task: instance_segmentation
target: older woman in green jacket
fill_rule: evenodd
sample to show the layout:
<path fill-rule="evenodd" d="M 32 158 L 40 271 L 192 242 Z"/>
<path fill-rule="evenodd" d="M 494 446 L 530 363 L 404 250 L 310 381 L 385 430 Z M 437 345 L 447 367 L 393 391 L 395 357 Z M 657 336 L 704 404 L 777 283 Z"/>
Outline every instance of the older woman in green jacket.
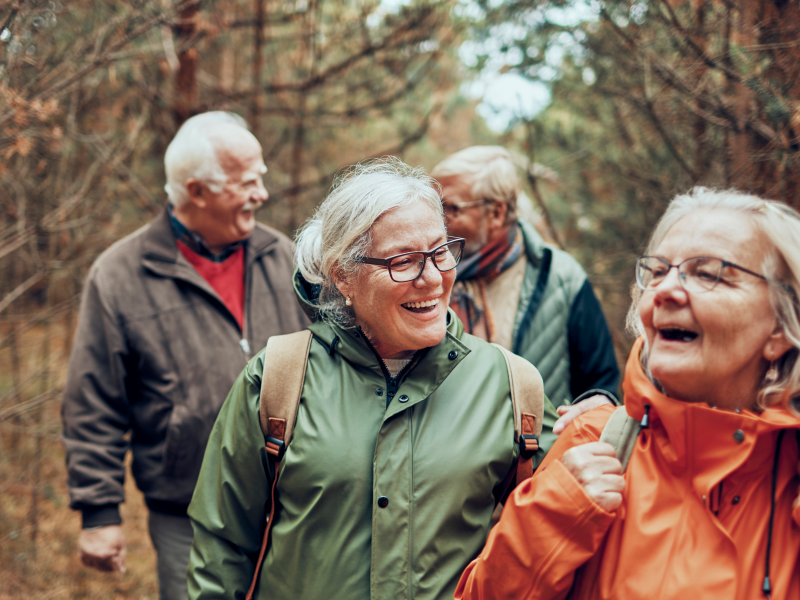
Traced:
<path fill-rule="evenodd" d="M 263 565 L 257 579 L 254 597 L 275 600 L 398 598 L 432 600 L 452 597 L 460 572 L 483 547 L 498 498 L 517 458 L 508 372 L 500 350 L 464 332 L 461 324 L 447 306 L 464 241 L 446 237 L 439 194 L 430 178 L 394 159 L 355 167 L 344 176 L 297 237 L 295 288 L 300 301 L 315 322 L 306 375 L 294 431 L 281 462 L 276 487 L 277 508 Z M 265 506 L 273 476 L 259 421 L 259 399 L 264 351 L 253 359 L 235 383 L 212 432 L 189 513 L 196 534 L 189 569 L 189 594 L 194 599 L 243 598 L 254 574 L 266 518 Z M 547 400 L 537 465 L 553 441 L 552 428 L 557 415 Z"/>

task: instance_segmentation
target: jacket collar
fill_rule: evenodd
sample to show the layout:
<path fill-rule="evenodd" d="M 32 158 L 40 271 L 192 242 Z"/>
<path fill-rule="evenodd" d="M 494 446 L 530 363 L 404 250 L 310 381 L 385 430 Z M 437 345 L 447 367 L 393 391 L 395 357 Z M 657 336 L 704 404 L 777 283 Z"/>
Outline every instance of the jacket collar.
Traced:
<path fill-rule="evenodd" d="M 191 282 L 197 284 L 196 280 L 204 281 L 195 271 L 178 250 L 169 214 L 166 208 L 150 225 L 144 236 L 143 247 L 143 265 L 150 270 L 162 276 L 185 279 L 189 278 Z M 248 241 L 246 252 L 246 269 L 255 260 L 269 250 L 272 245 L 277 241 L 277 237 L 265 227 L 257 223 Z M 196 277 L 190 276 L 185 272 L 188 268 Z"/>
<path fill-rule="evenodd" d="M 645 413 L 645 407 L 649 406 L 650 435 L 656 450 L 674 470 L 689 470 L 699 495 L 705 494 L 728 474 L 739 469 L 749 461 L 747 468 L 769 468 L 769 462 L 774 454 L 774 439 L 780 429 L 800 429 L 800 421 L 782 407 L 768 409 L 759 413 L 749 410 L 738 412 L 715 408 L 705 403 L 690 403 L 670 398 L 658 391 L 643 369 L 640 358 L 644 340 L 640 337 L 633 347 L 626 366 L 623 387 L 626 410 L 629 416 L 640 421 Z M 739 443 L 740 433 L 744 433 L 744 439 Z"/>
<path fill-rule="evenodd" d="M 462 340 L 464 330 L 463 325 L 452 310 L 448 309 L 446 335 L 436 346 L 419 351 L 406 369 L 399 375 L 398 388 L 394 398 L 390 403 L 384 416 L 384 420 L 426 399 L 433 394 L 452 371 L 471 351 L 467 340 Z M 344 327 L 322 321 L 313 305 L 313 298 L 318 292 L 296 270 L 294 280 L 298 300 L 308 316 L 315 321 L 309 328 L 328 353 L 333 356 L 337 353 L 356 368 L 367 369 L 388 382 L 389 375 L 359 327 Z M 402 403 L 396 401 L 400 395 L 408 395 L 409 401 Z"/>
<path fill-rule="evenodd" d="M 544 240 L 531 223 L 523 219 L 519 219 L 518 223 L 522 231 L 524 247 L 527 259 L 538 268 L 542 260 L 546 246 Z"/>

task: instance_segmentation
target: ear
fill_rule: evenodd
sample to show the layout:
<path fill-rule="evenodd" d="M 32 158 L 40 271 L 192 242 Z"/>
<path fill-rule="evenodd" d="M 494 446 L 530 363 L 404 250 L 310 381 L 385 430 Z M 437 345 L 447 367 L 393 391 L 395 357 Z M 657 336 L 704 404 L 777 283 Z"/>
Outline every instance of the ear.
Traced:
<path fill-rule="evenodd" d="M 186 189 L 189 196 L 189 201 L 191 202 L 200 208 L 205 208 L 207 203 L 203 192 L 204 188 L 201 182 L 196 179 L 192 178 L 186 181 Z"/>
<path fill-rule="evenodd" d="M 780 358 L 793 347 L 792 343 L 787 339 L 783 331 L 776 330 L 767 341 L 764 347 L 763 354 L 764 358 L 769 362 L 774 362 Z"/>
<path fill-rule="evenodd" d="M 490 239 L 494 239 L 496 234 L 505 229 L 506 225 L 506 219 L 508 207 L 506 203 L 497 201 L 490 204 L 487 219 Z"/>
<path fill-rule="evenodd" d="M 334 282 L 337 288 L 341 294 L 345 297 L 350 296 L 352 299 L 352 292 L 351 285 L 345 277 L 340 268 L 339 270 L 338 265 L 334 265 L 333 272 L 333 276 Z"/>

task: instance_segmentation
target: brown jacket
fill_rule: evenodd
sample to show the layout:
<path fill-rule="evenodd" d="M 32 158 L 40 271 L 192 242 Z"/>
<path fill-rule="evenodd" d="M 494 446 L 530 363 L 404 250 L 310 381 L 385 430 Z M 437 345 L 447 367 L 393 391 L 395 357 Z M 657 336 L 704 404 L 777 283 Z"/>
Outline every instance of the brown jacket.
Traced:
<path fill-rule="evenodd" d="M 309 325 L 291 288 L 293 267 L 291 241 L 275 231 L 259 224 L 248 241 L 245 258 L 244 332 L 210 286 L 178 251 L 167 212 L 153 222 L 117 243 L 101 255 L 90 270 L 85 286 L 62 407 L 63 429 L 71 507 L 83 511 L 84 527 L 119 523 L 118 504 L 123 501 L 124 457 L 129 446 L 133 453 L 132 473 L 150 508 L 162 512 L 184 514 L 194 489 L 207 440 L 220 408 L 234 382 L 252 355 L 265 346 L 269 336 L 297 331 Z"/>

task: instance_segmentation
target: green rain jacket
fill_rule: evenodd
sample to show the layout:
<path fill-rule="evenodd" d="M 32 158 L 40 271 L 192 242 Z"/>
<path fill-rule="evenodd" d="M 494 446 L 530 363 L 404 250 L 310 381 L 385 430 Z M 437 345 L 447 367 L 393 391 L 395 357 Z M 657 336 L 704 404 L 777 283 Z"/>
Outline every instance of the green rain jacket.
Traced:
<path fill-rule="evenodd" d="M 359 328 L 343 328 L 319 321 L 309 327 L 314 334 L 296 425 L 278 473 L 276 517 L 255 597 L 266 600 L 335 600 L 387 599 L 442 600 L 452 597 L 461 572 L 483 547 L 502 483 L 517 460 L 508 374 L 502 353 L 491 345 L 464 332 L 460 320 L 450 311 L 447 334 L 437 346 L 421 351 L 397 377 L 392 379 Z M 250 361 L 235 383 L 213 428 L 189 512 L 195 534 L 189 569 L 189 597 L 195 599 L 243 598 L 251 582 L 267 516 L 265 505 L 273 475 L 259 421 L 259 399 L 263 366 L 263 350 Z M 534 467 L 553 443 L 552 427 L 558 415 L 545 398 L 544 429 Z M 301 280 L 296 287 L 302 303 L 306 289 Z"/>

